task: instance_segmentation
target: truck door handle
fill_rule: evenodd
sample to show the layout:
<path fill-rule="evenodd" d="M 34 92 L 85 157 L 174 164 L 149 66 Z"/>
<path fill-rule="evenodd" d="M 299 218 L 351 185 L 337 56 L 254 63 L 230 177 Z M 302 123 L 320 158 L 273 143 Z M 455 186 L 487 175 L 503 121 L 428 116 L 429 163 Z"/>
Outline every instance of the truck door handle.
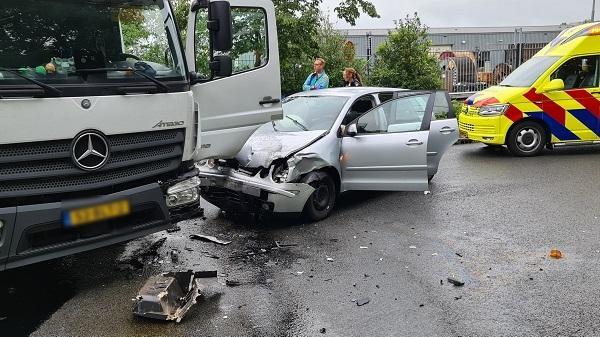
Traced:
<path fill-rule="evenodd" d="M 410 140 L 405 144 L 408 146 L 418 146 L 423 145 L 423 142 L 416 139 L 412 139 Z"/>
<path fill-rule="evenodd" d="M 450 127 L 445 127 L 441 128 L 439 132 L 443 134 L 450 134 L 456 131 L 456 130 Z"/>
<path fill-rule="evenodd" d="M 592 92 L 590 93 L 592 94 L 600 94 L 600 91 L 594 91 Z"/>
<path fill-rule="evenodd" d="M 277 99 L 274 99 L 270 96 L 266 97 L 265 97 L 258 103 L 261 105 L 276 104 L 281 102 L 281 100 L 276 98 Z"/>

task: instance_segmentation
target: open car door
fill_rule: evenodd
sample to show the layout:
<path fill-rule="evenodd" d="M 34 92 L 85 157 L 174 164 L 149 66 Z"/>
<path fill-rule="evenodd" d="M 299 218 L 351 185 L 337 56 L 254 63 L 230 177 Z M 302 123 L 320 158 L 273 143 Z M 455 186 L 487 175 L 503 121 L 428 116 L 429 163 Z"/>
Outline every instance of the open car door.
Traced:
<path fill-rule="evenodd" d="M 445 91 L 437 91 L 435 94 L 435 100 L 432 113 L 430 127 L 430 131 L 428 143 L 428 176 L 430 180 L 434 177 L 438 170 L 439 164 L 445 152 L 458 141 L 458 124 L 451 101 L 449 94 Z"/>
<path fill-rule="evenodd" d="M 282 118 L 279 54 L 275 14 L 272 2 L 267 0 L 198 0 L 193 2 L 188 20 L 186 55 L 189 70 L 196 74 L 192 80 L 192 90 L 196 106 L 200 132 L 194 159 L 220 158 L 225 159 L 234 157 L 257 128 L 265 123 Z M 221 40 L 215 38 L 219 31 L 231 30 L 232 42 L 228 45 Z M 231 16 L 229 20 L 223 20 L 223 12 L 229 9 L 223 3 L 229 3 Z"/>
<path fill-rule="evenodd" d="M 390 100 L 367 112 L 346 127 L 345 135 L 342 140 L 342 187 L 344 191 L 351 190 L 422 191 L 428 190 L 428 178 L 427 157 L 430 125 L 435 96 L 433 92 L 416 92 L 404 91 L 396 94 L 396 98 Z"/>

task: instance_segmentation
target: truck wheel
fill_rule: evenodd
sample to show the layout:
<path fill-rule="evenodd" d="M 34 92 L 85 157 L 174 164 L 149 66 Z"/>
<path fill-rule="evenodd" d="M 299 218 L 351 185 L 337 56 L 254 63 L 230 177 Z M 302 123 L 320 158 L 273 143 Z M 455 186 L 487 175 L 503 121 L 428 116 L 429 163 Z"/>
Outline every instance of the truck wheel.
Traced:
<path fill-rule="evenodd" d="M 517 125 L 509 132 L 507 140 L 507 146 L 509 150 L 513 155 L 523 157 L 530 157 L 540 155 L 544 149 L 546 142 L 546 133 L 543 127 L 538 123 L 530 121 L 526 121 Z"/>
<path fill-rule="evenodd" d="M 330 175 L 324 172 L 316 172 L 308 175 L 304 180 L 310 184 L 315 190 L 308 200 L 305 206 L 304 211 L 305 216 L 312 221 L 319 221 L 328 217 L 332 210 L 335 204 L 337 193 L 334 181 L 333 180 Z M 318 178 L 314 176 L 318 174 Z"/>

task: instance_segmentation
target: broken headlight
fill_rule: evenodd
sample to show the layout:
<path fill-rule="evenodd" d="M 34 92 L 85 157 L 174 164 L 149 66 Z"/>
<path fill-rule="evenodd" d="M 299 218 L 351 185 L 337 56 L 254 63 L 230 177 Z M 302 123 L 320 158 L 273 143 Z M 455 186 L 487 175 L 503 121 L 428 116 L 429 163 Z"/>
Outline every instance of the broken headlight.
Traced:
<path fill-rule="evenodd" d="M 166 201 L 168 208 L 174 208 L 179 207 L 193 203 L 199 201 L 199 192 L 200 180 L 198 177 L 194 177 L 187 180 L 181 182 L 169 188 L 167 191 Z"/>
<path fill-rule="evenodd" d="M 277 183 L 283 183 L 287 181 L 289 170 L 287 163 L 282 163 L 284 164 L 277 165 L 273 171 L 273 181 Z"/>

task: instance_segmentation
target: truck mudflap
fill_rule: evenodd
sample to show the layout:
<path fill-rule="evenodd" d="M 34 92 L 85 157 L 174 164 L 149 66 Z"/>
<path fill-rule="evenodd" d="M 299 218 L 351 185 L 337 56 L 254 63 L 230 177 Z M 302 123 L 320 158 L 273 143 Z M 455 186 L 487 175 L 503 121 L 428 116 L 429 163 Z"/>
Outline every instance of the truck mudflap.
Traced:
<path fill-rule="evenodd" d="M 0 208 L 0 220 L 2 224 L 0 231 L 0 270 L 13 268 L 86 251 L 130 240 L 169 228 L 172 224 L 162 189 L 158 183 L 133 188 L 109 195 L 74 201 Z M 115 205 L 126 200 L 127 213 L 112 218 L 95 215 L 99 221 L 79 221 L 82 225 L 74 225 L 65 219 L 72 210 L 87 210 L 104 205 Z"/>

